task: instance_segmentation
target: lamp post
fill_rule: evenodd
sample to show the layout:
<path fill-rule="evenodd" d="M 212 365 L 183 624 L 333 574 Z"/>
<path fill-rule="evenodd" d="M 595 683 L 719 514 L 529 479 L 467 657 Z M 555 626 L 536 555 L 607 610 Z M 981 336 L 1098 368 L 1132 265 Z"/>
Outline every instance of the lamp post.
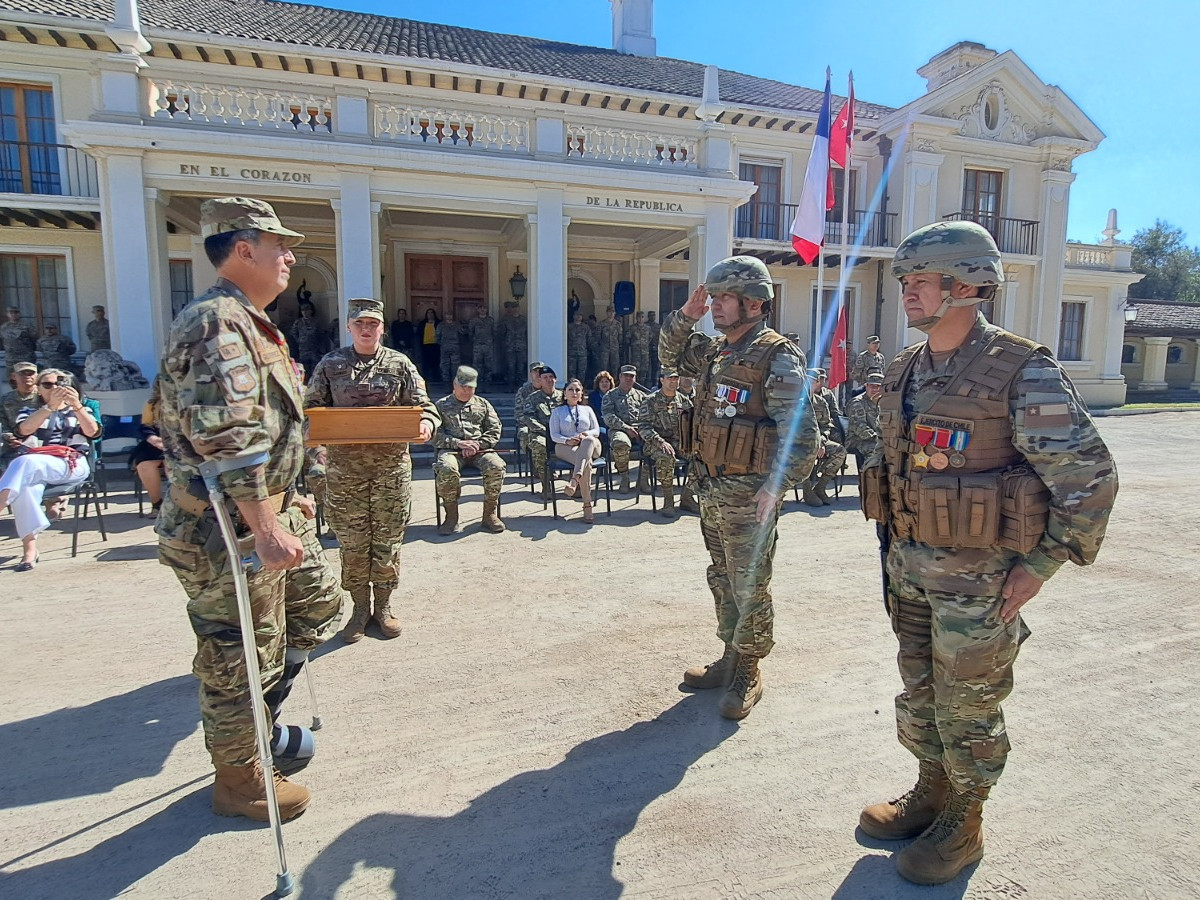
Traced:
<path fill-rule="evenodd" d="M 1136 321 L 1138 314 L 1138 310 L 1136 305 L 1132 304 L 1127 300 L 1125 304 L 1122 308 L 1125 323 L 1130 324 Z"/>
<path fill-rule="evenodd" d="M 509 280 L 511 294 L 514 300 L 519 301 L 525 296 L 527 281 L 526 276 L 522 274 L 518 265 L 514 274 Z"/>

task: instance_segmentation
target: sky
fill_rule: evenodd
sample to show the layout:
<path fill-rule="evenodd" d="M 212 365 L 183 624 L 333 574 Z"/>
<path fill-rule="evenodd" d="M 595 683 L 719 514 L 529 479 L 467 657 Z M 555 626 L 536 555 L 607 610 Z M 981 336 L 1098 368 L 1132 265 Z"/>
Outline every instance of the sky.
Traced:
<path fill-rule="evenodd" d="M 847 69 L 854 70 L 857 97 L 896 108 L 924 94 L 925 84 L 915 71 L 934 55 L 961 40 L 974 40 L 998 51 L 1013 50 L 1044 82 L 1060 87 L 1107 136 L 1098 149 L 1075 160 L 1076 180 L 1071 191 L 1068 234 L 1071 240 L 1098 242 L 1110 208 L 1117 208 L 1122 241 L 1161 219 L 1183 229 L 1189 246 L 1200 245 L 1200 168 L 1193 160 L 1200 141 L 1200 0 L 1015 0 L 974 4 L 929 0 L 916 4 L 861 0 L 841 11 L 833 5 L 812 0 L 659 0 L 653 5 L 658 55 L 685 59 L 819 89 L 827 64 L 834 70 L 834 90 L 843 92 Z M 319 5 L 603 47 L 612 44 L 611 4 L 606 0 L 456 0 L 337 0 Z"/>

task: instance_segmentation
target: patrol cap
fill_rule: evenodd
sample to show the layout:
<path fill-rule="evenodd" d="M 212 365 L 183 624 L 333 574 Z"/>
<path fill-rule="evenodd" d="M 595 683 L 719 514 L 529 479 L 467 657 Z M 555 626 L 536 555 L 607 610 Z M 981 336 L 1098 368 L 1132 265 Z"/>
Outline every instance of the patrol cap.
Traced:
<path fill-rule="evenodd" d="M 823 368 L 816 368 L 813 370 L 816 374 L 815 378 L 816 377 L 827 377 L 827 371 Z"/>
<path fill-rule="evenodd" d="M 867 338 L 867 343 L 879 343 L 880 339 L 879 335 L 872 335 Z"/>
<path fill-rule="evenodd" d="M 529 367 L 529 371 L 534 372 L 546 366 L 544 362 L 539 360 L 531 363 Z"/>
<path fill-rule="evenodd" d="M 510 300 L 504 302 L 504 308 L 515 308 L 519 306 L 517 301 Z"/>
<path fill-rule="evenodd" d="M 37 367 L 33 362 L 26 361 L 18 362 L 11 368 L 14 374 L 26 372 L 38 372 Z"/>
<path fill-rule="evenodd" d="M 543 376 L 548 374 L 557 377 L 555 372 L 552 367 L 543 364 L 538 366 L 535 371 L 535 374 L 539 376 Z"/>
<path fill-rule="evenodd" d="M 353 298 L 348 301 L 349 310 L 348 321 L 363 318 L 375 318 L 381 322 L 385 321 L 382 301 L 371 298 Z"/>
<path fill-rule="evenodd" d="M 632 365 L 626 365 L 621 367 L 619 371 L 619 375 L 623 375 L 630 374 L 636 376 L 637 374 L 637 368 Z"/>
<path fill-rule="evenodd" d="M 304 239 L 304 235 L 284 227 L 270 204 L 264 201 L 245 197 L 226 197 L 203 201 L 201 208 L 201 236 L 205 239 L 214 235 L 248 229 L 253 229 L 283 236 L 287 247 L 298 246 Z"/>
<path fill-rule="evenodd" d="M 884 382 L 884 374 L 876 372 L 868 375 L 865 384 L 882 386 Z"/>
<path fill-rule="evenodd" d="M 105 307 L 102 305 L 93 305 L 91 308 L 93 312 L 98 311 L 104 311 Z"/>
<path fill-rule="evenodd" d="M 822 370 L 817 368 L 808 368 L 805 373 L 808 378 L 816 379 L 822 376 Z"/>
<path fill-rule="evenodd" d="M 664 367 L 661 371 L 659 377 L 661 379 L 676 377 L 679 377 L 679 373 L 676 369 Z"/>
<path fill-rule="evenodd" d="M 478 371 L 474 368 L 465 365 L 458 368 L 454 379 L 456 383 L 464 387 L 477 387 L 478 383 Z"/>

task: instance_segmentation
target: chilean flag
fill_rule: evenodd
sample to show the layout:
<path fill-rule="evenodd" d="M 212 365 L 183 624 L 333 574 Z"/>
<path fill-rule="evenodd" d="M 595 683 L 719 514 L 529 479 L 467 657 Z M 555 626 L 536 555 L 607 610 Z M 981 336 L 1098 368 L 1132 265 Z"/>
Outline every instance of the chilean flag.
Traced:
<path fill-rule="evenodd" d="M 834 196 L 828 185 L 831 177 L 830 162 L 831 103 L 830 81 L 831 74 L 827 68 L 826 84 L 816 132 L 796 215 L 790 229 L 793 247 L 805 264 L 811 264 L 818 255 L 824 240 L 826 212 L 834 206 Z"/>

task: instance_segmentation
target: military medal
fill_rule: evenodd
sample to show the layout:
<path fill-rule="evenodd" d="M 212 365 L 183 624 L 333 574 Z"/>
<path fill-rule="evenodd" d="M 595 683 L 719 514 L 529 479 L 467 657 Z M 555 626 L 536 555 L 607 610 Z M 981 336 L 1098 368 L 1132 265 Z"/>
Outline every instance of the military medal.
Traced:
<path fill-rule="evenodd" d="M 733 418 L 737 415 L 737 411 L 736 406 L 730 405 L 725 408 L 723 412 L 725 417 Z"/>
<path fill-rule="evenodd" d="M 914 467 L 922 469 L 926 468 L 930 461 L 930 456 L 922 449 L 912 456 L 912 462 Z"/>
<path fill-rule="evenodd" d="M 964 467 L 966 463 L 966 459 L 964 455 L 956 451 L 949 455 L 949 465 L 955 468 L 960 468 Z"/>
<path fill-rule="evenodd" d="M 937 471 L 945 470 L 949 465 L 949 457 L 944 453 L 940 451 L 929 457 L 929 467 Z"/>
<path fill-rule="evenodd" d="M 942 471 L 949 467 L 960 468 L 966 466 L 966 458 L 963 452 L 969 444 L 974 425 L 973 421 L 938 418 L 933 416 L 923 415 L 916 418 L 913 427 L 913 439 L 921 448 L 921 456 L 926 457 L 926 463 L 931 469 Z"/>

